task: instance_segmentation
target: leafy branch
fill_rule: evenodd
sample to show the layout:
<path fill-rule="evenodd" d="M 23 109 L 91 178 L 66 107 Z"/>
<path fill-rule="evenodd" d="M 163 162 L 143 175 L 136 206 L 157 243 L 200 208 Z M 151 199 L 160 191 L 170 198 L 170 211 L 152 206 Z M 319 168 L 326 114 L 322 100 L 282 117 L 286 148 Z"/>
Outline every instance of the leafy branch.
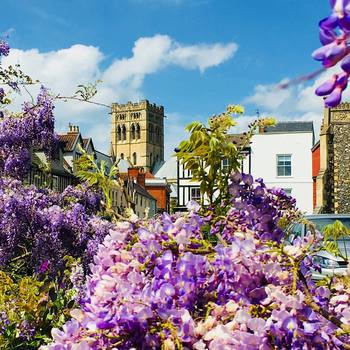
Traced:
<path fill-rule="evenodd" d="M 79 150 L 82 154 L 80 158 L 74 161 L 74 164 L 77 168 L 77 176 L 82 180 L 87 182 L 89 186 L 95 186 L 102 191 L 106 201 L 106 208 L 109 212 L 113 211 L 113 200 L 112 196 L 115 191 L 120 191 L 123 185 L 118 176 L 119 170 L 117 164 L 113 164 L 111 168 L 107 171 L 107 164 L 103 159 L 99 165 L 97 164 L 93 154 L 89 154 L 79 145 Z"/>

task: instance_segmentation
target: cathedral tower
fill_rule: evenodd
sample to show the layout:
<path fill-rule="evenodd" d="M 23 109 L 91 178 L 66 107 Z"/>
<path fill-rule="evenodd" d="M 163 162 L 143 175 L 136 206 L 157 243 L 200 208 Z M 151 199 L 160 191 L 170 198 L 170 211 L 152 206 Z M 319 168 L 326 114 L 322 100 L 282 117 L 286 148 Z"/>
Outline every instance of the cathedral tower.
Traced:
<path fill-rule="evenodd" d="M 316 204 L 315 213 L 340 213 L 342 214 L 350 212 L 350 114 L 350 103 L 340 103 L 337 107 L 330 109 L 325 108 L 320 137 L 320 169 L 316 181 Z"/>
<path fill-rule="evenodd" d="M 148 100 L 144 100 L 137 103 L 129 102 L 125 104 L 112 103 L 112 149 L 115 157 L 129 160 L 134 166 L 141 166 L 151 171 L 153 167 L 158 161 L 164 161 L 164 107 L 150 104 Z"/>

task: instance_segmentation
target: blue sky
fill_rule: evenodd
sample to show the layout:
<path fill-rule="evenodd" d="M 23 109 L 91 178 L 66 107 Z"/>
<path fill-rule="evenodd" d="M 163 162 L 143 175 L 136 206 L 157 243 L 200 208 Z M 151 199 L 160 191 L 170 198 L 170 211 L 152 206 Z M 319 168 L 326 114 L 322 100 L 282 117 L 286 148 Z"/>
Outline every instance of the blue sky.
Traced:
<path fill-rule="evenodd" d="M 113 0 L 59 0 L 2 0 L 2 8 L 7 11 L 2 16 L 0 32 L 10 34 L 9 42 L 14 49 L 7 62 L 19 62 L 34 77 L 42 80 L 57 92 L 71 93 L 76 85 L 99 78 L 103 80 L 99 97 L 104 102 L 123 102 L 145 98 L 165 106 L 167 116 L 166 131 L 167 154 L 184 135 L 182 131 L 184 125 L 195 119 L 206 120 L 208 116 L 223 111 L 227 104 L 240 103 L 245 104 L 247 116 L 240 119 L 243 128 L 254 115 L 257 108 L 264 114 L 272 115 L 279 119 L 314 120 L 318 128 L 322 111 L 322 101 L 312 95 L 316 82 L 308 82 L 285 91 L 276 90 L 275 86 L 281 81 L 294 78 L 312 72 L 320 67 L 309 55 L 319 46 L 317 25 L 319 20 L 329 14 L 328 0 Z M 92 135 L 101 148 L 108 149 L 108 111 L 68 104 L 56 107 L 57 128 L 64 131 L 69 121 L 77 122 L 86 136 Z"/>

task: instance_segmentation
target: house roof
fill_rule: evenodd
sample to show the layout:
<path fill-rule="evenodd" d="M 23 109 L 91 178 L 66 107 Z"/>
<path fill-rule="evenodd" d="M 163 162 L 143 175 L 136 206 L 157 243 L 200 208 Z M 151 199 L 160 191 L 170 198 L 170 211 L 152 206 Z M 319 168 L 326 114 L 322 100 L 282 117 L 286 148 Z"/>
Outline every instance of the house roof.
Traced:
<path fill-rule="evenodd" d="M 169 184 L 166 179 L 152 178 L 146 178 L 145 181 L 146 189 L 149 187 L 163 187 L 167 188 L 169 192 L 171 192 L 171 188 Z"/>
<path fill-rule="evenodd" d="M 73 151 L 74 146 L 76 142 L 76 141 L 80 134 L 76 133 L 68 133 L 66 134 L 59 134 L 59 141 L 63 143 L 64 143 L 63 151 L 67 152 Z"/>
<path fill-rule="evenodd" d="M 142 186 L 135 182 L 134 184 L 134 188 L 136 192 L 144 197 L 147 197 L 148 198 L 156 201 L 156 199 L 144 188 Z"/>
<path fill-rule="evenodd" d="M 86 151 L 87 149 L 87 148 L 90 143 L 92 144 L 92 148 L 94 149 L 94 144 L 93 146 L 92 138 L 84 138 L 82 139 L 83 141 L 83 146 Z"/>
<path fill-rule="evenodd" d="M 284 122 L 279 122 L 273 127 L 267 127 L 264 129 L 264 133 L 284 133 L 303 132 L 308 132 L 312 133 L 314 132 L 313 123 L 312 121 L 282 121 Z"/>
<path fill-rule="evenodd" d="M 132 166 L 130 162 L 128 160 L 124 159 L 117 159 L 116 163 L 120 173 L 123 174 L 121 173 L 127 174 L 128 172 L 128 168 Z"/>
<path fill-rule="evenodd" d="M 164 178 L 164 177 L 168 179 L 176 179 L 177 177 L 177 160 L 175 156 L 173 156 L 163 163 L 163 164 L 159 169 L 158 171 L 154 172 L 154 176 L 157 178 Z"/>

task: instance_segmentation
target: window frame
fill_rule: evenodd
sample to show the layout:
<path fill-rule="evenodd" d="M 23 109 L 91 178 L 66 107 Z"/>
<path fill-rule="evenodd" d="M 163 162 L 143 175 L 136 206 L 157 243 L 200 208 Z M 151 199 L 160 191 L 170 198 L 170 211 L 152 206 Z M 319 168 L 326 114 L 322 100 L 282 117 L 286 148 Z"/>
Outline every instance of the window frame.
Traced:
<path fill-rule="evenodd" d="M 280 178 L 284 178 L 291 177 L 293 176 L 292 167 L 292 154 L 284 153 L 282 154 L 276 154 L 276 176 Z M 284 158 L 284 164 L 279 165 L 279 157 L 290 157 L 290 174 L 285 175 L 286 171 L 285 170 L 288 165 L 285 164 L 286 160 Z M 281 168 L 281 166 L 283 170 L 284 168 L 284 175 L 280 175 L 279 172 L 279 168 Z"/>
<path fill-rule="evenodd" d="M 191 200 L 195 201 L 200 202 L 201 198 L 200 189 L 200 187 L 191 187 L 190 190 L 190 200 L 193 201 Z M 199 196 L 193 196 L 192 190 L 193 191 L 197 191 L 198 189 Z"/>

